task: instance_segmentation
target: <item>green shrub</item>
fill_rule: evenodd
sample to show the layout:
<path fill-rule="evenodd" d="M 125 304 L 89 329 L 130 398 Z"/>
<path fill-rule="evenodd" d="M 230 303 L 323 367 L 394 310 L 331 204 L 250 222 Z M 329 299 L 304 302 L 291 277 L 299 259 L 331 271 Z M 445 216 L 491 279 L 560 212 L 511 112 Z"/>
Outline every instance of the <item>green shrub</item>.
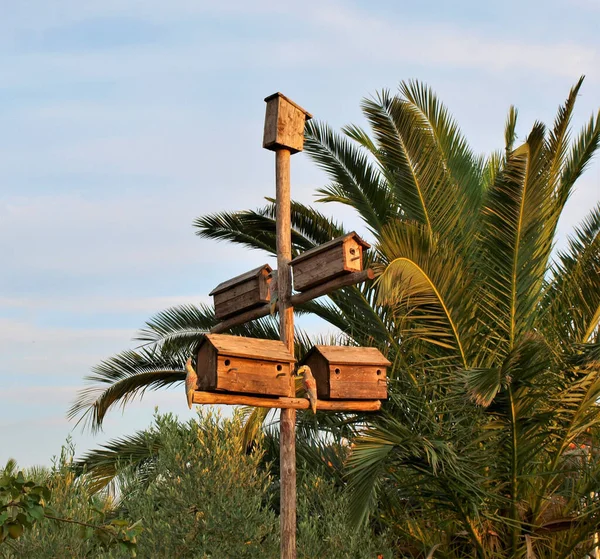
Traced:
<path fill-rule="evenodd" d="M 10 503 L 22 503 L 14 507 L 9 506 L 7 511 L 17 513 L 19 531 L 0 542 L 0 559 L 27 559 L 103 557 L 129 557 L 135 554 L 135 544 L 139 526 L 131 528 L 129 520 L 118 519 L 111 499 L 105 496 L 92 494 L 85 477 L 76 477 L 72 468 L 73 448 L 68 442 L 50 470 L 36 469 L 15 474 L 16 464 L 10 463 L 0 475 L 11 488 Z"/>
<path fill-rule="evenodd" d="M 260 450 L 247 455 L 241 451 L 241 437 L 242 425 L 238 415 L 225 420 L 212 412 L 199 413 L 198 422 L 192 420 L 183 424 L 170 415 L 156 417 L 161 449 L 150 477 L 143 485 L 136 476 L 124 482 L 122 504 L 131 518 L 141 518 L 145 528 L 138 547 L 140 557 L 165 558 L 190 557 L 223 559 L 230 558 L 269 558 L 278 556 L 278 521 L 274 512 L 267 507 L 267 490 L 272 480 L 261 464 Z"/>

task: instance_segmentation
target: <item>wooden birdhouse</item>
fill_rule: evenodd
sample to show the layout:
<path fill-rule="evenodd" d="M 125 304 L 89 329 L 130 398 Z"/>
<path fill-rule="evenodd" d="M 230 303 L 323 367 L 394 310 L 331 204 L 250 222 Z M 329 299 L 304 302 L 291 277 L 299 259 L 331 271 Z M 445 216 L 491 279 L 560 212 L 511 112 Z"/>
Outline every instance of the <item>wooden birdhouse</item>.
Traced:
<path fill-rule="evenodd" d="M 269 286 L 271 279 L 272 268 L 267 264 L 233 278 L 218 285 L 209 295 L 213 296 L 216 318 L 222 320 L 265 304 L 270 301 Z"/>
<path fill-rule="evenodd" d="M 275 340 L 266 340 L 219 334 L 206 334 L 200 343 L 197 355 L 197 389 L 204 391 L 216 391 L 277 396 L 293 396 L 295 392 L 295 383 L 293 373 L 295 360 L 283 342 Z"/>
<path fill-rule="evenodd" d="M 339 237 L 301 254 L 292 260 L 291 264 L 293 271 L 293 284 L 296 291 L 302 292 L 342 275 L 363 270 L 363 251 L 371 246 L 358 236 L 354 231 L 346 235 Z"/>
<path fill-rule="evenodd" d="M 281 93 L 276 93 L 264 99 L 267 102 L 263 142 L 263 147 L 274 151 L 281 148 L 289 149 L 293 154 L 303 150 L 304 136 L 304 126 L 306 121 L 312 118 L 313 116 Z"/>
<path fill-rule="evenodd" d="M 303 364 L 308 365 L 317 383 L 317 395 L 319 399 L 328 400 L 346 399 L 350 400 L 361 399 L 387 399 L 387 393 L 386 369 L 391 364 L 376 348 L 366 347 L 353 347 L 316 345 L 312 348 L 303 360 Z"/>

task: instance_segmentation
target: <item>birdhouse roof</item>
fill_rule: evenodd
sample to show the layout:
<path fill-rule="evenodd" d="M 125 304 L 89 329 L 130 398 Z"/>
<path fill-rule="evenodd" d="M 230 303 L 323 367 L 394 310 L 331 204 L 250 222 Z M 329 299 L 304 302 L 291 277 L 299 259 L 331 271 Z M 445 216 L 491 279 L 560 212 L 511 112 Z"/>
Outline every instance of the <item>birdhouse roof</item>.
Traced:
<path fill-rule="evenodd" d="M 272 272 L 272 268 L 267 264 L 265 264 L 259 267 L 221 283 L 210 292 L 209 295 L 215 295 L 224 291 L 238 284 L 252 279 L 262 274 L 263 272 L 270 273 Z"/>
<path fill-rule="evenodd" d="M 216 349 L 219 354 L 223 354 L 234 357 L 253 358 L 269 361 L 274 361 L 294 363 L 295 359 L 290 353 L 284 343 L 278 340 L 268 340 L 221 334 L 206 334 L 200 344 L 209 343 Z"/>
<path fill-rule="evenodd" d="M 312 119 L 313 115 L 283 94 L 279 92 L 269 95 L 263 100 L 268 103 L 270 101 L 278 97 L 284 100 L 305 114 L 307 120 Z"/>
<path fill-rule="evenodd" d="M 365 249 L 370 248 L 370 244 L 363 240 L 357 233 L 353 231 L 345 235 L 336 238 L 332 240 L 311 249 L 295 257 L 292 262 L 292 265 L 305 259 L 327 250 L 338 244 L 342 244 L 351 238 Z"/>
<path fill-rule="evenodd" d="M 313 354 L 318 353 L 330 363 L 357 365 L 373 365 L 385 367 L 392 365 L 390 361 L 386 359 L 383 355 L 377 348 L 369 347 L 337 346 L 315 345 L 308 353 L 303 361 L 304 362 Z"/>

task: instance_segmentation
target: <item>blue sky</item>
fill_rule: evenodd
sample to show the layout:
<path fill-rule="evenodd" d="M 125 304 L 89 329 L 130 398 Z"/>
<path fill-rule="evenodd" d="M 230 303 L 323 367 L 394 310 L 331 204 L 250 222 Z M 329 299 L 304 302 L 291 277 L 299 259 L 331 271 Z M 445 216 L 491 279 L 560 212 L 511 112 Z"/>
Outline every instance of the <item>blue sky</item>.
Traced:
<path fill-rule="evenodd" d="M 501 147 L 507 108 L 514 103 L 520 110 L 519 138 L 524 138 L 535 119 L 551 123 L 557 107 L 581 73 L 586 75 L 574 122 L 577 129 L 600 104 L 600 0 L 473 2 L 330 2 L 309 0 L 301 3 L 181 0 L 73 0 L 0 2 L 0 347 L 0 465 L 11 455 L 24 465 L 49 462 L 73 427 L 64 416 L 85 375 L 100 359 L 132 346 L 134 333 L 154 312 L 178 303 L 208 301 L 206 294 L 221 281 L 266 261 L 263 255 L 195 238 L 191 223 L 200 214 L 259 206 L 273 191 L 273 156 L 261 148 L 265 96 L 279 90 L 334 127 L 361 122 L 359 100 L 383 88 L 395 89 L 400 80 L 415 78 L 429 83 L 451 109 L 476 151 L 485 152 Z M 77 429 L 71 433 L 80 451 L 148 424 L 155 406 L 187 415 L 182 389 L 148 393 L 144 399 L 110 415 L 104 433 L 94 437 Z M 600 198 L 600 164 L 597 160 L 584 175 L 561 223 L 561 240 Z M 309 203 L 326 178 L 301 154 L 292 158 L 293 197 Z M 324 209 L 342 219 L 352 219 L 345 210 L 331 206 Z"/>

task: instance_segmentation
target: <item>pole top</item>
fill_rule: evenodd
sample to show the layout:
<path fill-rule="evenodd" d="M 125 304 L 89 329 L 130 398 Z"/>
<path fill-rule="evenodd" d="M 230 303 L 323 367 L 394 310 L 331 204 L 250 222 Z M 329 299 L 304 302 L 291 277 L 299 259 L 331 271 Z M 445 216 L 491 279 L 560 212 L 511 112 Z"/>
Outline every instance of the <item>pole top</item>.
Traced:
<path fill-rule="evenodd" d="M 311 114 L 281 93 L 277 92 L 265 98 L 265 102 L 267 103 L 265 121 L 263 141 L 263 148 L 275 151 L 282 149 L 287 149 L 292 153 L 296 153 L 303 150 L 305 122 L 313 117 Z"/>
<path fill-rule="evenodd" d="M 270 101 L 278 98 L 282 99 L 300 111 L 305 114 L 305 120 L 309 120 L 313 118 L 313 115 L 289 98 L 280 92 L 276 92 L 268 96 L 263 100 L 268 103 Z"/>

